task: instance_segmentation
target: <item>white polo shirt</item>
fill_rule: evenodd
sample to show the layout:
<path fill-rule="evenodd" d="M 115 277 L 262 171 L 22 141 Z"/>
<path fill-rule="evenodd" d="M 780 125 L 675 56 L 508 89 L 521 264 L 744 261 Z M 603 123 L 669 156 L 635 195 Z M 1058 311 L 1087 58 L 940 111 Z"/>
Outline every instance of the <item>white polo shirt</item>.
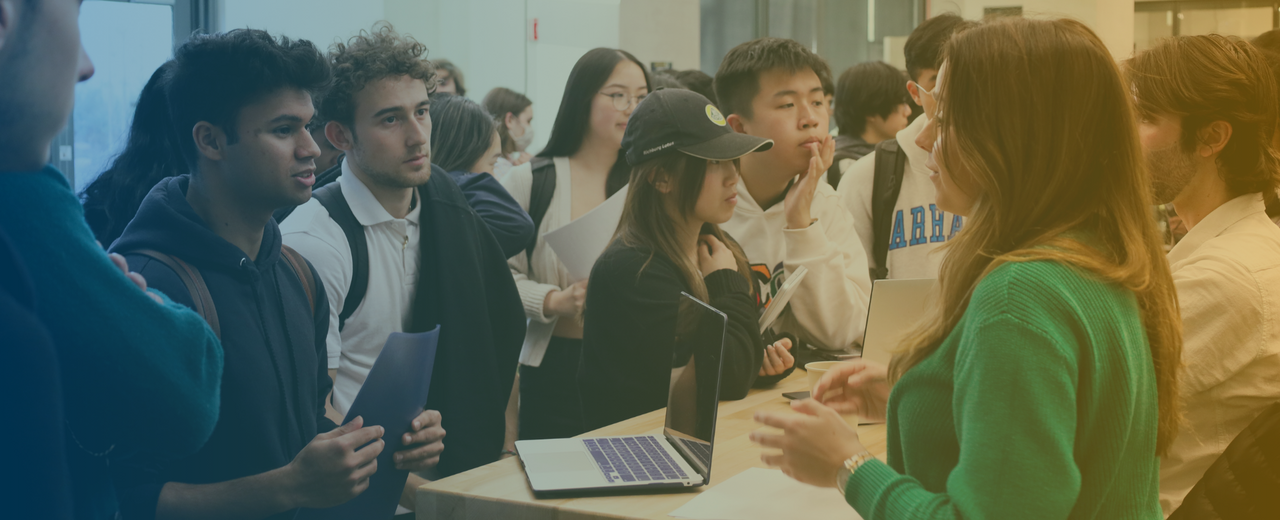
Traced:
<path fill-rule="evenodd" d="M 420 200 L 416 191 L 414 209 L 403 219 L 393 218 L 376 199 L 368 188 L 353 174 L 344 159 L 338 182 L 353 213 L 364 229 L 368 246 L 369 276 L 367 294 L 339 332 L 339 318 L 353 275 L 353 259 L 346 236 L 324 207 L 314 198 L 296 209 L 280 226 L 284 243 L 296 250 L 312 263 L 324 284 L 330 307 L 330 325 L 327 338 L 328 368 L 337 370 L 332 404 L 341 414 L 346 414 L 391 333 L 404 331 L 409 324 L 411 307 L 419 271 Z"/>
<path fill-rule="evenodd" d="M 1261 195 L 1256 193 L 1235 198 L 1216 209 L 1192 229 L 1168 254 L 1183 321 L 1183 366 L 1179 383 L 1183 421 L 1178 436 L 1161 462 L 1160 502 L 1166 516 L 1179 506 L 1186 495 L 1228 445 L 1266 407 L 1280 400 L 1280 231 L 1266 215 Z"/>

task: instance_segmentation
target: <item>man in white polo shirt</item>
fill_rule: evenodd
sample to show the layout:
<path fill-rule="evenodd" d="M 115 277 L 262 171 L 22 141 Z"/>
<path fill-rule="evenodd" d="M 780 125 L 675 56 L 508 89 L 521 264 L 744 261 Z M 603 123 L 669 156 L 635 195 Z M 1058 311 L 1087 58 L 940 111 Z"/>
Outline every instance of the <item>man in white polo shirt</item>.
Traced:
<path fill-rule="evenodd" d="M 332 48 L 330 54 L 336 81 L 321 103 L 327 139 L 346 153 L 337 182 L 316 191 L 312 200 L 296 209 L 281 226 L 285 242 L 309 259 L 325 284 L 332 312 L 328 340 L 329 365 L 335 381 L 331 404 L 336 414 L 346 414 L 390 334 L 441 329 L 427 408 L 440 411 L 416 426 L 404 440 L 425 440 L 431 443 L 396 458 L 397 468 L 428 472 L 422 476 L 445 476 L 497 460 L 501 455 L 506 407 L 525 330 L 524 311 L 499 243 L 450 177 L 430 164 L 429 86 L 436 80 L 423 45 L 382 25 Z M 450 449 L 443 450 L 444 427 L 450 432 Z"/>
<path fill-rule="evenodd" d="M 1171 514 L 1227 446 L 1263 409 L 1280 399 L 1280 230 L 1266 216 L 1262 193 L 1277 189 L 1280 160 L 1269 144 L 1277 121 L 1277 88 L 1259 52 L 1243 41 L 1211 35 L 1177 37 L 1135 57 L 1125 64 L 1141 114 L 1140 133 L 1158 203 L 1171 203 L 1190 231 L 1169 253 L 1183 321 L 1183 371 L 1180 378 L 1183 418 L 1180 432 L 1161 464 L 1160 501 L 1166 515 Z"/>

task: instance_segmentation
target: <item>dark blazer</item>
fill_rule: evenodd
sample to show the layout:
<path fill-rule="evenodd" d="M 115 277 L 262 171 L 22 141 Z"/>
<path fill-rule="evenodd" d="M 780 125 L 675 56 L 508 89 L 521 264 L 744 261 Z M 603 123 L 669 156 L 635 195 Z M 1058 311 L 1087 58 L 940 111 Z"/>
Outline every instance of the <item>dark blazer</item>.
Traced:
<path fill-rule="evenodd" d="M 429 181 L 419 189 L 423 203 L 420 215 L 420 267 L 409 332 L 424 332 L 440 324 L 441 330 L 427 407 L 441 412 L 447 436 L 440 462 L 434 473 L 438 477 L 447 476 L 496 461 L 500 457 L 505 434 L 505 414 L 526 330 L 526 319 L 520 297 L 506 262 L 507 256 L 482 217 L 468 203 L 468 199 L 448 174 L 435 165 Z"/>

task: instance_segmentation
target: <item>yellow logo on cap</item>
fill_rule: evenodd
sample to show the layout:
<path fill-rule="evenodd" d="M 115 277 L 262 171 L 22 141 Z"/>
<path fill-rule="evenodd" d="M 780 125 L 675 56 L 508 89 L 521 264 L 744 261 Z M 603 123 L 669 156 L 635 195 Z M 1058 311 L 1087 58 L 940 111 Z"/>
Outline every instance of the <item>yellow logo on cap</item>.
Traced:
<path fill-rule="evenodd" d="M 726 126 L 726 120 L 716 107 L 710 104 L 706 105 L 706 113 L 709 119 L 718 126 Z"/>

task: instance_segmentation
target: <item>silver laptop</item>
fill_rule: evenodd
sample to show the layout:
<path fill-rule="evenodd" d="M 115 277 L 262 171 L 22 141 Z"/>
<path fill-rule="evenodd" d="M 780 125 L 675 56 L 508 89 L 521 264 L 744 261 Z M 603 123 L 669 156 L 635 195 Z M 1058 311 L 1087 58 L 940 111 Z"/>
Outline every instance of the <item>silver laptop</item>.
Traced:
<path fill-rule="evenodd" d="M 937 286 L 937 279 L 883 279 L 874 281 L 869 305 L 862 351 L 862 359 L 888 365 L 895 351 L 901 343 L 918 325 L 930 299 L 934 297 Z"/>
<path fill-rule="evenodd" d="M 683 488 L 706 485 L 710 477 L 727 318 L 723 313 L 683 292 L 679 305 L 673 352 L 665 426 L 662 435 L 648 435 L 517 441 L 516 449 L 535 494 L 626 492 L 659 488 Z"/>

